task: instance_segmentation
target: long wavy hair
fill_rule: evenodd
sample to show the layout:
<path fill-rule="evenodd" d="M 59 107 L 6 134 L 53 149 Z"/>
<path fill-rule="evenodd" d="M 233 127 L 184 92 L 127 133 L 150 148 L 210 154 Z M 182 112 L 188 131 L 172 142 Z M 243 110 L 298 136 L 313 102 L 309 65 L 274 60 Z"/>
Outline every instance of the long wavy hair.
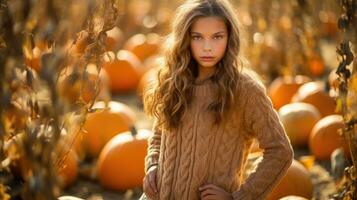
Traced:
<path fill-rule="evenodd" d="M 217 92 L 215 92 L 216 96 L 208 108 L 214 115 L 215 123 L 218 124 L 222 122 L 233 104 L 237 93 L 239 76 L 243 65 L 242 58 L 239 54 L 241 46 L 239 22 L 230 3 L 226 0 L 188 0 L 177 9 L 176 15 L 172 24 L 172 31 L 168 36 L 163 49 L 163 62 L 159 69 L 156 82 L 144 92 L 144 109 L 149 116 L 154 116 L 157 128 L 168 130 L 176 129 L 179 125 L 182 117 L 189 107 L 193 96 L 194 81 L 198 74 L 198 68 L 197 63 L 193 58 L 190 51 L 190 32 L 191 26 L 197 18 L 215 16 L 219 17 L 225 22 L 228 32 L 228 42 L 224 57 L 217 64 L 216 72 L 212 77 L 213 85 Z"/>

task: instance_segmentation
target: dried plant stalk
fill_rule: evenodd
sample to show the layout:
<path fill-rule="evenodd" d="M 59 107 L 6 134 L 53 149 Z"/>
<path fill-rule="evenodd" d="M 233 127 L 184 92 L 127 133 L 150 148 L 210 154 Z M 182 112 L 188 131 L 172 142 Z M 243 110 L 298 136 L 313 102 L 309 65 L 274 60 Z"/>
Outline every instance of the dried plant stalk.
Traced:
<path fill-rule="evenodd" d="M 58 80 L 61 71 L 69 66 L 80 69 L 71 81 L 84 80 L 86 66 L 90 63 L 95 63 L 99 74 L 101 67 L 101 57 L 105 50 L 106 31 L 112 29 L 117 23 L 118 9 L 114 0 L 39 0 L 35 1 L 25 0 L 19 0 L 7 1 L 3 0 L 0 4 L 0 97 L 0 177 L 1 181 L 0 188 L 0 197 L 14 196 L 21 195 L 25 199 L 54 199 L 60 194 L 61 184 L 58 174 L 60 168 L 64 167 L 63 163 L 67 156 L 70 149 L 63 140 L 64 136 L 63 132 L 72 125 L 68 123 L 68 118 L 72 116 L 79 127 L 83 124 L 86 116 L 94 103 L 95 97 L 89 103 L 79 99 L 73 103 L 65 100 L 59 91 Z M 16 178 L 9 169 L 14 162 L 18 162 L 23 161 L 20 169 L 24 184 L 19 187 L 19 191 L 6 191 L 4 187 Z M 83 28 L 88 34 L 89 41 L 84 53 L 74 56 L 71 52 L 75 42 L 70 42 Z M 36 41 L 44 42 L 46 51 L 40 58 L 41 67 L 38 73 L 29 68 L 28 56 L 32 57 L 33 51 L 37 46 Z M 95 85 L 98 89 L 99 79 Z"/>

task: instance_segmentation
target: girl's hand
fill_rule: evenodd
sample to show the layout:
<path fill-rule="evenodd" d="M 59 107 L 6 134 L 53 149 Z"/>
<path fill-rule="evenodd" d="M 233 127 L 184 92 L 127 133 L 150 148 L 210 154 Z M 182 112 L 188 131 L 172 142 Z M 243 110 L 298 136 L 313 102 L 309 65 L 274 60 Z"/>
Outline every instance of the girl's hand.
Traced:
<path fill-rule="evenodd" d="M 158 194 L 157 186 L 156 181 L 157 165 L 150 167 L 144 178 L 143 183 L 143 188 L 144 192 L 149 199 L 156 199 L 156 198 Z"/>
<path fill-rule="evenodd" d="M 204 185 L 199 188 L 201 200 L 233 200 L 231 193 L 227 192 L 223 189 L 213 184 L 206 184 L 208 185 Z"/>

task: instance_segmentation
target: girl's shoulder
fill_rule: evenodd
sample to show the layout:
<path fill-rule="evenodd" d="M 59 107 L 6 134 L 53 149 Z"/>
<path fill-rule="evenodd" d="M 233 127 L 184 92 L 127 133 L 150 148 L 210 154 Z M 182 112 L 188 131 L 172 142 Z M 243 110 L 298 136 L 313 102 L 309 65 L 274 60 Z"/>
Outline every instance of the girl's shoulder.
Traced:
<path fill-rule="evenodd" d="M 249 113 L 257 111 L 262 113 L 269 112 L 272 110 L 272 104 L 271 100 L 268 95 L 267 92 L 266 88 L 261 79 L 256 76 L 249 73 L 241 73 L 240 82 L 240 87 L 239 85 L 240 90 L 239 101 L 241 103 L 239 107 L 241 109 L 242 113 Z"/>
<path fill-rule="evenodd" d="M 239 75 L 238 88 L 238 92 L 242 95 L 249 96 L 257 94 L 266 94 L 266 88 L 260 77 L 257 73 L 252 70 L 246 69 L 248 70 L 243 70 Z"/>

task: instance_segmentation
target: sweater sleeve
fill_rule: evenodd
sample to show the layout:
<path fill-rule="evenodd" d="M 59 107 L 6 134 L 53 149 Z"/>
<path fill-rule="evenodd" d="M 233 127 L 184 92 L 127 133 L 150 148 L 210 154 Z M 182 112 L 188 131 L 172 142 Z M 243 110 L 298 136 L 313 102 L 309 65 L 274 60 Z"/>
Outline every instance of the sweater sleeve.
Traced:
<path fill-rule="evenodd" d="M 232 193 L 233 199 L 236 200 L 256 200 L 265 199 L 267 196 L 274 188 L 285 174 L 292 162 L 293 156 L 293 150 L 277 113 L 273 108 L 271 100 L 267 95 L 264 86 L 258 85 L 258 83 L 252 83 L 253 86 L 248 88 L 248 96 L 244 110 L 243 116 L 244 118 L 244 126 L 249 133 L 253 133 L 253 135 L 259 142 L 259 147 L 264 150 L 263 159 L 258 165 L 254 173 L 250 174 L 246 180 L 238 190 Z"/>
<path fill-rule="evenodd" d="M 148 141 L 148 145 L 147 154 L 145 158 L 145 174 L 151 166 L 159 164 L 158 163 L 160 151 L 161 139 L 161 130 L 158 129 L 156 123 L 156 121 L 154 121 L 153 128 L 152 127 L 153 135 L 149 137 Z"/>

